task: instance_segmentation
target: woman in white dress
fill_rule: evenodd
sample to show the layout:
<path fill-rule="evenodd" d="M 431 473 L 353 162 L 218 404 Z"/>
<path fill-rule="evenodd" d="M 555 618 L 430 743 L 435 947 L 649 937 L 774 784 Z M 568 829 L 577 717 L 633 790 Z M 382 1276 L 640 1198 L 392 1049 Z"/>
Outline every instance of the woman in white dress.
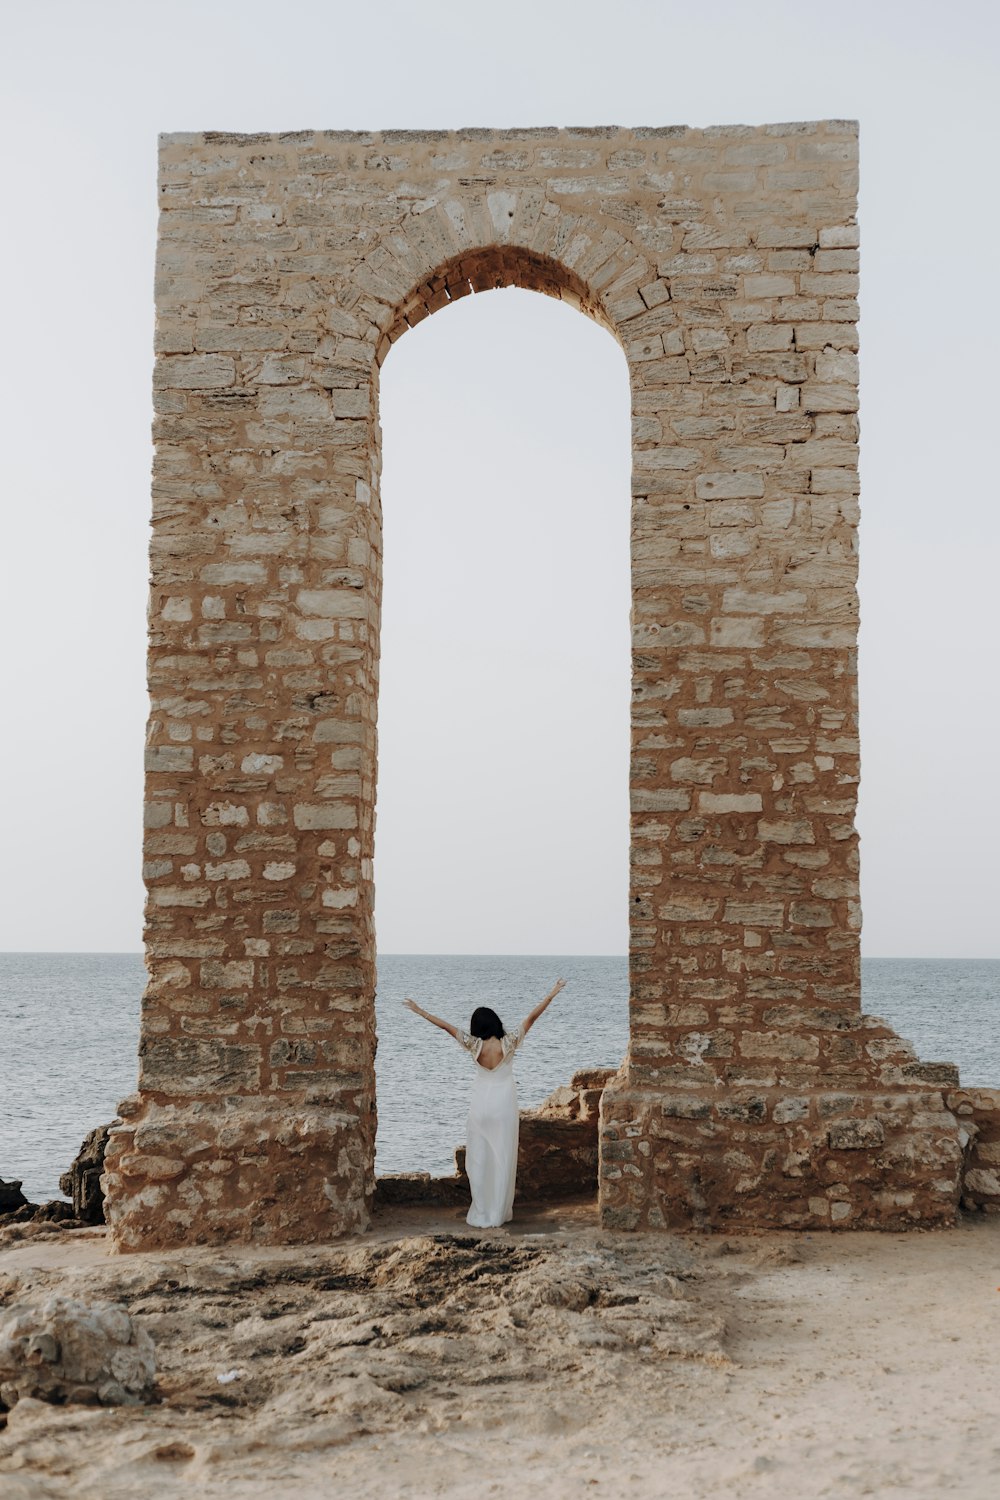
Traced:
<path fill-rule="evenodd" d="M 473 1199 L 466 1220 L 473 1227 L 497 1227 L 512 1219 L 518 1152 L 519 1114 L 516 1082 L 513 1072 L 513 1057 L 524 1037 L 566 983 L 562 978 L 512 1033 L 506 1033 L 498 1015 L 488 1007 L 479 1007 L 473 1012 L 468 1033 L 419 1007 L 411 998 L 404 1001 L 407 1008 L 453 1036 L 472 1056 L 474 1068 L 466 1137 L 466 1167 Z"/>

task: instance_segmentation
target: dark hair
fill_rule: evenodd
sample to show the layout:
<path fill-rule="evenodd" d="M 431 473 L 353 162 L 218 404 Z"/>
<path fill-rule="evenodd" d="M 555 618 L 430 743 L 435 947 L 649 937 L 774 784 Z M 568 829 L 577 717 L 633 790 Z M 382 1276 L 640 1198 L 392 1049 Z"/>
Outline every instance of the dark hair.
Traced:
<path fill-rule="evenodd" d="M 473 1012 L 470 1024 L 470 1031 L 472 1036 L 482 1039 L 494 1038 L 501 1039 L 505 1034 L 504 1027 L 498 1015 L 491 1009 L 487 1007 L 479 1007 Z"/>

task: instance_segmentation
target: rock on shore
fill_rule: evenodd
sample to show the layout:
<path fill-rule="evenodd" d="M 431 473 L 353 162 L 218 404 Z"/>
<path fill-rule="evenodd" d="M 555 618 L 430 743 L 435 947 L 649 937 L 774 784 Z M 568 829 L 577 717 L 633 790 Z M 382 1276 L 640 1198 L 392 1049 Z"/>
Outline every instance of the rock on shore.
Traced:
<path fill-rule="evenodd" d="M 68 1402 L 110 1405 L 139 1404 L 151 1396 L 155 1365 L 154 1346 L 147 1331 L 133 1322 L 125 1306 L 103 1301 L 90 1302 L 55 1294 L 38 1303 L 16 1302 L 0 1315 L 0 1410 L 9 1409 L 25 1396 L 60 1404 Z"/>
<path fill-rule="evenodd" d="M 122 1121 L 117 1119 L 89 1131 L 70 1169 L 59 1178 L 59 1188 L 72 1202 L 74 1216 L 81 1224 L 94 1225 L 105 1223 L 103 1191 L 100 1182 L 109 1131 Z"/>
<path fill-rule="evenodd" d="M 22 1180 L 7 1180 L 0 1178 L 0 1216 L 8 1214 L 26 1206 L 31 1206 L 22 1191 Z"/>

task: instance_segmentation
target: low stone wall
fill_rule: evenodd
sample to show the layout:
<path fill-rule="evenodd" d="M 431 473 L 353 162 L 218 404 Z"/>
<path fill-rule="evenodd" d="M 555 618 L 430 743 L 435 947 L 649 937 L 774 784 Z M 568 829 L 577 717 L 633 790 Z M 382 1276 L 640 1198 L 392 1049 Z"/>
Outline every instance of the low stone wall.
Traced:
<path fill-rule="evenodd" d="M 614 1082 L 603 1095 L 601 1134 L 601 1219 L 608 1229 L 897 1228 L 953 1224 L 958 1208 L 963 1160 L 957 1121 L 939 1089 L 847 1092 L 771 1089 L 639 1090 Z"/>
<path fill-rule="evenodd" d="M 598 1131 L 601 1094 L 614 1069 L 589 1069 L 574 1074 L 569 1085 L 555 1090 L 537 1109 L 520 1112 L 516 1200 L 521 1203 L 542 1202 L 598 1193 Z M 386 1174 L 376 1180 L 376 1206 L 415 1204 L 446 1205 L 469 1202 L 470 1194 L 463 1144 L 455 1151 L 456 1173 L 438 1179 L 427 1173 Z"/>
<path fill-rule="evenodd" d="M 961 1189 L 961 1205 L 964 1210 L 1000 1213 L 1000 1089 L 971 1089 L 955 1088 L 945 1094 L 946 1105 L 958 1118 L 964 1155 Z"/>
<path fill-rule="evenodd" d="M 433 1177 L 429 1172 L 419 1172 L 386 1174 L 376 1178 L 374 1208 L 415 1205 L 444 1207 L 461 1204 L 469 1205 L 470 1197 L 469 1185 L 464 1169 L 446 1177 Z"/>

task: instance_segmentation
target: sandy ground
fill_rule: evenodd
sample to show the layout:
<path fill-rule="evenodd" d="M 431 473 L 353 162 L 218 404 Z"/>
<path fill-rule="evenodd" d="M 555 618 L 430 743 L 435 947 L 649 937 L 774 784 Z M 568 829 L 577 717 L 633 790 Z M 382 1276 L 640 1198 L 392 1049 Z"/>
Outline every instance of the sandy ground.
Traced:
<path fill-rule="evenodd" d="M 577 1204 L 520 1217 L 503 1231 L 469 1231 L 459 1211 L 398 1210 L 381 1216 L 369 1234 L 323 1247 L 214 1250 L 110 1256 L 102 1230 L 70 1231 L 0 1247 L 0 1304 L 41 1298 L 52 1290 L 124 1301 L 157 1342 L 158 1402 L 126 1409 L 18 1403 L 0 1437 L 0 1494 L 4 1499 L 147 1497 L 358 1497 L 656 1496 L 687 1497 L 951 1496 L 995 1500 L 1000 1493 L 1000 1217 L 936 1233 L 767 1234 L 750 1237 L 607 1234 L 598 1228 L 591 1204 Z"/>

